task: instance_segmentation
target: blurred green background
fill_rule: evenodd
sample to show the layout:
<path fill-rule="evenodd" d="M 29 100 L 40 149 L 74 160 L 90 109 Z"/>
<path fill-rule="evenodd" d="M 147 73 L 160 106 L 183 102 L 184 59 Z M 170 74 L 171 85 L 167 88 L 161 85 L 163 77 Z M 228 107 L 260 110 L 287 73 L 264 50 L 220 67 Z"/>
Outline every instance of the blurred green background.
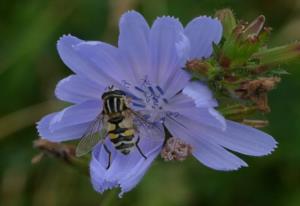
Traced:
<path fill-rule="evenodd" d="M 38 138 L 34 124 L 44 115 L 65 106 L 54 98 L 54 89 L 57 82 L 71 73 L 61 61 L 56 50 L 56 42 L 61 35 L 70 33 L 83 39 L 106 41 L 116 45 L 118 33 L 118 19 L 125 10 L 134 9 L 140 11 L 150 23 L 159 15 L 175 15 L 185 24 L 194 17 L 201 15 L 213 15 L 216 10 L 226 7 L 232 8 L 239 19 L 251 20 L 260 14 L 265 14 L 269 26 L 274 27 L 270 44 L 274 46 L 300 39 L 300 0 L 259 0 L 251 1 L 227 0 L 110 0 L 25 0 L 0 0 L 0 206 L 51 206 L 98 205 L 175 206 L 180 205 L 207 206 L 258 206 L 262 205 L 283 206 L 300 206 L 300 198 L 300 63 L 281 65 L 292 74 L 285 76 L 278 89 L 271 93 L 270 102 L 272 113 L 266 116 L 272 123 L 266 130 L 278 140 L 279 148 L 270 156 L 262 158 L 253 158 L 243 157 L 251 167 L 227 173 L 210 170 L 191 158 L 181 163 L 177 162 L 165 163 L 160 160 L 156 161 L 138 186 L 121 199 L 117 199 L 117 191 L 107 192 L 102 196 L 93 190 L 88 178 L 67 165 L 55 159 L 45 158 L 39 164 L 31 165 L 31 158 L 39 152 L 32 148 L 33 139 Z"/>

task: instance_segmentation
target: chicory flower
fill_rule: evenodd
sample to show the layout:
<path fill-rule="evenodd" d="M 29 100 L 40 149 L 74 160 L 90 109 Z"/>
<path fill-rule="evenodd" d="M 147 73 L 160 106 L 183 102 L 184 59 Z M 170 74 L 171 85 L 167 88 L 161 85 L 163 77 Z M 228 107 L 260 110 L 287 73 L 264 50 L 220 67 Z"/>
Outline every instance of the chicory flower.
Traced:
<path fill-rule="evenodd" d="M 183 68 L 188 60 L 206 58 L 212 54 L 213 43 L 217 44 L 222 36 L 222 26 L 219 20 L 204 16 L 193 19 L 185 28 L 178 20 L 172 17 L 158 17 L 150 28 L 142 15 L 134 11 L 129 11 L 122 16 L 119 24 L 120 34 L 117 47 L 98 41 L 84 41 L 70 35 L 64 36 L 59 40 L 57 46 L 59 54 L 64 63 L 75 73 L 59 82 L 56 89 L 56 95 L 59 99 L 74 104 L 61 111 L 50 114 L 43 118 L 38 124 L 38 130 L 41 137 L 56 142 L 79 139 L 102 110 L 102 102 L 101 97 L 107 87 L 112 85 L 128 94 L 132 98 L 131 109 L 143 115 L 148 116 L 148 120 L 162 127 L 164 126 L 172 135 L 188 145 L 193 156 L 205 165 L 213 169 L 226 171 L 235 170 L 248 165 L 246 163 L 228 150 L 252 156 L 262 156 L 271 153 L 276 146 L 276 141 L 269 135 L 250 127 L 224 119 L 215 109 L 218 104 L 209 88 L 203 83 L 190 81 L 191 77 Z M 105 143 L 112 153 L 111 166 L 107 169 L 107 155 L 102 144 L 97 144 L 93 149 L 90 167 L 91 181 L 96 191 L 101 192 L 116 187 L 121 187 L 121 195 L 135 187 L 162 149 L 165 138 L 163 133 L 160 137 L 141 136 L 140 147 L 147 158 L 143 158 L 136 149 L 129 154 L 125 155 L 116 150 L 107 137 Z"/>

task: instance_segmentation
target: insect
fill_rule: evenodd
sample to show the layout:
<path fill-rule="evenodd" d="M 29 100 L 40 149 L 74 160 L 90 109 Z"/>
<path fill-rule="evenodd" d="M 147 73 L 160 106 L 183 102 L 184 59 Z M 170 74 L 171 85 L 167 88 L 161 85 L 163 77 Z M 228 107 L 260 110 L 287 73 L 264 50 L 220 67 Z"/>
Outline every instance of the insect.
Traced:
<path fill-rule="evenodd" d="M 111 166 L 111 152 L 103 141 L 108 137 L 112 143 L 116 150 L 127 156 L 135 147 L 146 160 L 147 158 L 139 146 L 139 143 L 141 136 L 147 136 L 152 138 L 160 137 L 162 130 L 153 123 L 149 122 L 140 114 L 129 108 L 129 99 L 124 91 L 115 89 L 111 86 L 107 92 L 103 93 L 102 97 L 103 103 L 103 110 L 90 125 L 87 130 L 83 135 L 76 149 L 76 156 L 81 156 L 87 153 L 99 142 L 103 143 L 104 148 L 108 154 L 108 164 L 106 170 Z"/>

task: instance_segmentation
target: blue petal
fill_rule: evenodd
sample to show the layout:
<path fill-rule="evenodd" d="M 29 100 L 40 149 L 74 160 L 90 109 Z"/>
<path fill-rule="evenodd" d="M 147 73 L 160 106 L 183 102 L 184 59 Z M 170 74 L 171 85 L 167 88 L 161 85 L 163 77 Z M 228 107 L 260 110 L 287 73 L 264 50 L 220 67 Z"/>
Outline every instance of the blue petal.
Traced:
<path fill-rule="evenodd" d="M 221 24 L 217 19 L 213 19 L 209 17 L 203 16 L 196 18 L 189 22 L 185 29 L 185 33 L 187 37 L 188 37 L 190 41 L 192 46 L 190 52 L 189 58 L 192 59 L 196 59 L 205 58 L 209 57 L 212 53 L 212 47 L 213 43 L 218 43 L 221 39 L 222 35 L 222 31 L 223 29 Z"/>
<path fill-rule="evenodd" d="M 57 130 L 61 129 L 65 127 L 74 126 L 79 124 L 83 124 L 95 120 L 97 116 L 101 113 L 102 109 L 102 105 L 100 100 L 90 100 L 79 104 L 68 107 L 57 113 L 52 119 L 50 123 L 50 130 L 54 131 Z"/>
<path fill-rule="evenodd" d="M 70 75 L 70 76 L 66 78 L 61 80 L 57 85 L 56 88 L 55 93 L 58 99 L 72 103 L 81 103 L 88 100 L 96 100 L 100 99 L 103 92 L 105 88 L 95 84 L 89 80 L 77 75 Z"/>
<path fill-rule="evenodd" d="M 125 80 L 131 80 L 132 74 L 131 70 L 126 58 L 122 52 L 117 48 L 108 44 L 102 42 L 94 41 L 81 42 L 81 43 L 74 46 L 74 50 L 80 54 L 83 58 L 89 62 L 94 65 L 95 69 L 98 72 L 94 78 L 99 81 L 103 81 L 107 86 L 113 85 L 124 90 L 122 82 Z"/>
<path fill-rule="evenodd" d="M 137 12 L 133 11 L 129 11 L 122 15 L 119 25 L 120 29 L 119 41 L 118 44 L 119 48 L 122 52 L 122 53 L 126 58 L 129 64 L 130 71 L 126 75 L 134 76 L 136 83 L 144 77 L 147 73 L 151 72 L 150 63 L 149 37 L 150 30 L 148 25 L 143 16 Z"/>
<path fill-rule="evenodd" d="M 84 41 L 70 35 L 61 37 L 57 44 L 57 48 L 60 56 L 64 63 L 73 71 L 77 74 L 82 76 L 88 79 L 101 86 L 106 86 L 114 84 L 118 86 L 119 82 L 114 78 L 119 77 L 118 73 L 113 73 L 112 76 L 111 70 L 115 63 L 114 53 L 117 49 L 105 43 L 92 41 L 88 42 Z M 98 50 L 98 54 L 92 55 L 95 52 L 90 49 L 95 48 Z M 95 59 L 99 60 L 96 63 Z M 88 47 L 89 49 L 85 49 Z M 102 62 L 99 64 L 97 63 Z"/>
<path fill-rule="evenodd" d="M 208 87 L 204 84 L 198 81 L 196 82 L 189 82 L 185 88 L 183 90 L 183 94 L 184 94 L 193 99 L 195 102 L 196 107 L 214 107 L 218 106 L 217 102 L 214 98 L 212 93 Z"/>
<path fill-rule="evenodd" d="M 195 157 L 206 166 L 216 170 L 228 171 L 232 170 L 236 170 L 242 167 L 246 167 L 248 165 L 244 161 L 229 152 L 220 146 L 216 143 L 211 141 L 208 139 L 202 137 L 199 133 L 194 130 L 199 124 L 195 124 L 195 121 L 191 120 L 187 118 L 176 118 L 176 120 L 171 119 L 167 119 L 165 123 L 166 126 L 173 136 L 179 138 L 183 139 L 184 141 L 192 146 L 192 152 Z"/>
<path fill-rule="evenodd" d="M 99 115 L 101 110 L 101 103 L 98 101 L 89 101 L 76 105 L 70 106 L 59 112 L 53 113 L 42 118 L 42 120 L 37 123 L 37 128 L 40 136 L 51 141 L 56 142 L 69 140 L 76 139 L 80 138 L 86 131 L 91 122 L 95 120 L 97 115 Z"/>
<path fill-rule="evenodd" d="M 217 111 L 212 108 L 199 108 L 192 107 L 188 108 L 184 108 L 179 111 L 180 114 L 186 116 L 187 116 L 194 121 L 200 124 L 206 125 L 215 128 L 222 130 L 225 130 L 227 126 L 226 127 L 226 122 L 223 116 L 218 113 Z"/>
<path fill-rule="evenodd" d="M 221 131 L 213 129 L 213 128 L 202 125 L 199 126 L 198 129 L 200 133 L 203 137 L 211 139 L 218 144 L 231 150 L 244 154 L 254 156 L 262 156 L 267 155 L 274 151 L 276 147 L 277 143 L 271 136 L 259 130 L 253 128 L 249 126 L 243 125 L 232 121 L 226 120 L 227 126 L 226 131 Z"/>
<path fill-rule="evenodd" d="M 52 113 L 42 118 L 37 124 L 37 129 L 41 138 L 46 139 L 53 142 L 58 142 L 70 140 L 77 139 L 82 136 L 87 129 L 90 123 L 86 123 L 73 126 L 66 127 L 59 130 L 54 131 L 50 130 L 51 120 L 59 113 Z"/>
<path fill-rule="evenodd" d="M 204 142 L 208 142 L 205 144 L 215 145 L 219 146 L 219 152 L 221 147 L 223 147 L 244 154 L 254 156 L 261 156 L 270 154 L 276 147 L 277 142 L 269 135 L 258 130 L 238 123 L 226 120 L 226 124 L 227 126 L 225 130 L 223 130 L 210 126 L 201 123 L 196 121 L 188 116 L 179 116 L 175 119 L 170 119 L 166 122 L 166 126 L 171 130 L 175 131 L 174 135 L 182 135 L 176 137 L 182 138 L 194 146 L 199 147 L 198 149 L 201 150 L 201 145 Z M 236 169 L 239 167 L 232 167 L 232 169 Z M 217 167 L 213 167 L 216 169 L 221 169 Z M 227 155 L 229 154 L 224 154 L 224 158 Z M 211 165 L 215 164 L 212 161 Z M 230 168 L 228 165 L 228 171 Z M 198 153 L 194 155 L 201 154 Z M 207 145 L 204 147 L 208 147 Z M 207 162 L 204 164 L 208 164 Z"/>
<path fill-rule="evenodd" d="M 95 190 L 101 193 L 108 189 L 119 186 L 121 189 L 120 198 L 124 193 L 129 191 L 136 186 L 150 166 L 152 162 L 157 156 L 160 152 L 163 142 L 163 137 L 160 137 L 160 141 L 156 141 L 158 140 L 145 137 L 141 137 L 141 141 L 139 142 L 139 146 L 148 159 L 145 160 L 136 148 L 128 155 L 124 155 L 117 151 L 111 143 L 109 139 L 106 139 L 105 144 L 109 149 L 112 154 L 110 169 L 106 169 L 108 162 L 108 155 L 104 148 L 102 144 L 97 145 L 94 151 L 93 150 L 92 160 L 90 164 L 90 168 L 91 180 Z"/>
<path fill-rule="evenodd" d="M 205 165 L 211 168 L 216 170 L 227 171 L 237 170 L 241 168 L 241 167 L 245 167 L 249 166 L 242 160 L 236 156 L 226 150 L 222 147 L 216 144 L 214 144 L 208 141 L 204 141 L 203 139 L 199 139 L 199 140 L 194 142 L 195 147 L 194 145 L 193 155 L 201 162 Z"/>
<path fill-rule="evenodd" d="M 181 24 L 177 19 L 170 17 L 162 17 L 155 20 L 150 32 L 150 52 L 152 67 L 151 65 L 152 71 L 149 75 L 150 80 L 161 86 L 163 90 L 165 90 L 166 96 L 172 96 L 182 89 L 189 79 L 189 75 L 181 69 L 187 58 L 189 51 L 190 44 L 188 39 L 184 34 L 183 28 Z"/>
<path fill-rule="evenodd" d="M 202 88 L 204 92 L 202 92 L 200 87 L 199 99 L 197 94 L 196 96 L 200 107 L 196 107 L 195 105 L 195 101 L 191 98 L 181 93 L 170 99 L 169 103 L 168 104 L 164 106 L 164 110 L 168 111 L 172 113 L 178 113 L 184 116 L 188 116 L 189 117 L 200 124 L 202 124 L 214 127 L 219 129 L 223 129 L 223 131 L 226 127 L 226 123 L 224 117 L 217 112 L 212 106 L 216 106 L 216 102 L 212 97 L 211 93 L 208 91 L 206 87 L 205 87 L 203 88 Z M 203 94 L 201 99 L 201 94 Z"/>

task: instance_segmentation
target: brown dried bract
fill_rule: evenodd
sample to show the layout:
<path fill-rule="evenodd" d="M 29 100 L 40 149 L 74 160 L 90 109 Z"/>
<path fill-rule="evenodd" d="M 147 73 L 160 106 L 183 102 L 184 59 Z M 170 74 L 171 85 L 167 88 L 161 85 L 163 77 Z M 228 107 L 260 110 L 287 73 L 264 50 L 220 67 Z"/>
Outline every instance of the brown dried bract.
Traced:
<path fill-rule="evenodd" d="M 264 112 L 270 112 L 270 109 L 268 105 L 268 95 L 267 97 L 268 92 L 272 90 L 275 86 L 276 84 L 280 82 L 280 78 L 276 77 L 272 77 L 268 78 L 262 78 L 257 80 L 247 81 L 242 83 L 239 89 L 236 90 L 237 95 L 241 98 L 244 99 L 249 99 L 256 103 L 256 104 L 258 108 L 259 109 Z"/>
<path fill-rule="evenodd" d="M 257 120 L 243 119 L 241 123 L 257 128 L 263 128 L 269 125 L 269 121 L 265 120 Z"/>
<path fill-rule="evenodd" d="M 208 70 L 209 70 L 210 66 L 208 63 L 201 60 L 193 59 L 195 60 L 191 60 L 187 61 L 186 65 L 186 69 L 189 71 L 193 72 L 197 72 L 201 74 L 207 74 Z"/>
<path fill-rule="evenodd" d="M 161 152 L 161 157 L 166 161 L 177 160 L 182 161 L 186 159 L 191 153 L 192 151 L 192 147 L 188 144 L 187 144 L 180 139 L 172 137 L 166 141 L 166 142 Z"/>
<path fill-rule="evenodd" d="M 259 41 L 260 40 L 260 36 L 264 34 L 265 33 L 270 33 L 271 29 L 270 27 L 265 27 L 265 17 L 262 15 L 261 15 L 256 18 L 256 19 L 249 23 L 247 22 L 242 21 L 237 25 L 233 31 L 234 37 L 239 40 L 244 41 L 248 41 L 251 43 L 255 43 Z"/>

